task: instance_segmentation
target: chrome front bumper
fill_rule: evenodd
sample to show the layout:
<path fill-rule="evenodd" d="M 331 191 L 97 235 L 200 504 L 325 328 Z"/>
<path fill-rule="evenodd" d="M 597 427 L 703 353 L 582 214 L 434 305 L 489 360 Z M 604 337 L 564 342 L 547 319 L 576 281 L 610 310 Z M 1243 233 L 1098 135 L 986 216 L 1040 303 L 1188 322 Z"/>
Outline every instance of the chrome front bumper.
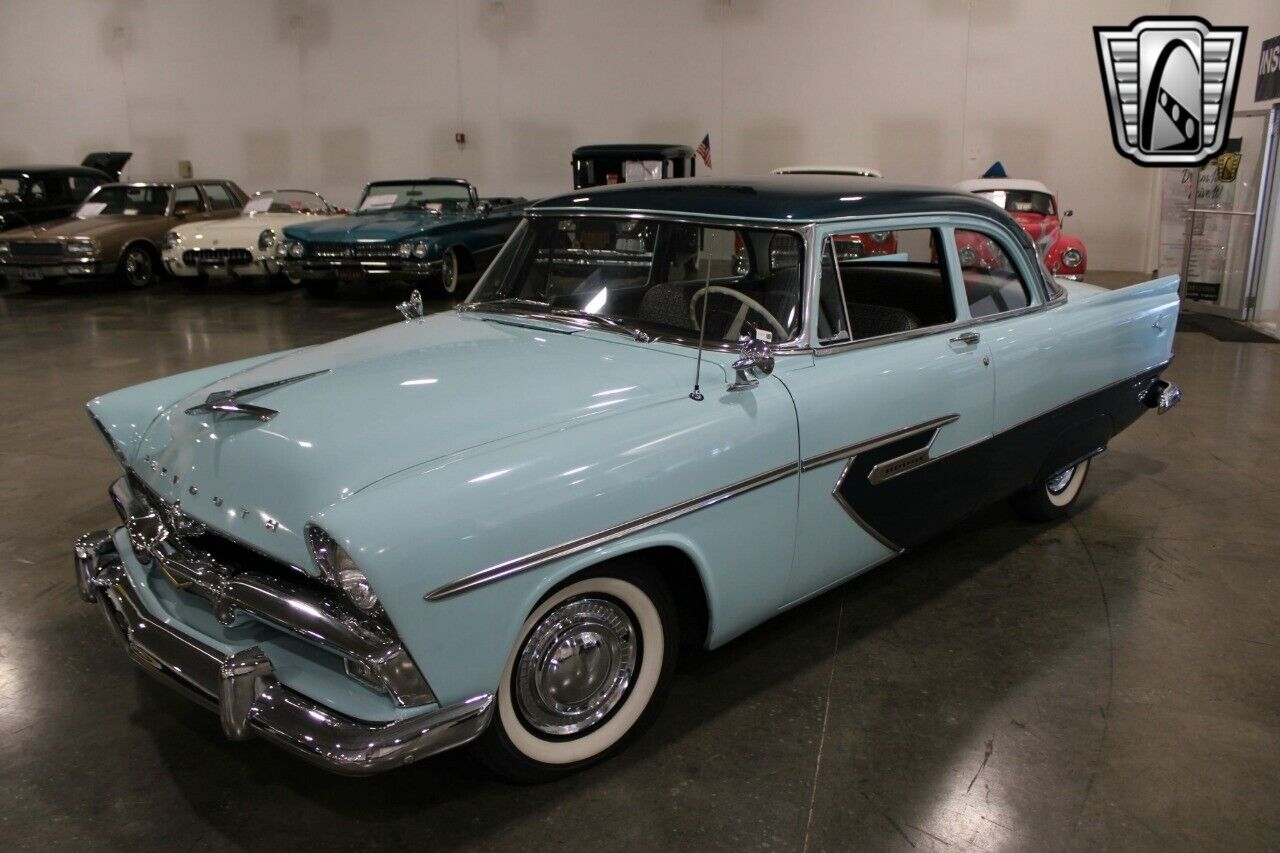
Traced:
<path fill-rule="evenodd" d="M 396 767 L 469 742 L 483 732 L 493 712 L 493 696 L 485 693 L 453 706 L 388 723 L 363 722 L 343 716 L 283 686 L 276 677 L 273 664 L 260 647 L 254 646 L 229 656 L 169 626 L 164 618 L 152 612 L 143 601 L 108 531 L 95 531 L 76 540 L 73 559 L 80 596 L 99 605 L 113 633 L 122 640 L 131 658 L 145 671 L 219 714 L 224 732 L 231 740 L 244 740 L 252 733 L 279 745 L 328 770 L 348 775 L 366 775 Z"/>
<path fill-rule="evenodd" d="M 386 279 L 412 281 L 435 277 L 440 274 L 443 266 L 442 261 L 416 261 L 397 258 L 385 260 L 364 260 L 313 258 L 299 260 L 293 259 L 285 260 L 283 270 L 294 277 L 307 280 L 327 279 L 350 280 L 367 280 Z"/>

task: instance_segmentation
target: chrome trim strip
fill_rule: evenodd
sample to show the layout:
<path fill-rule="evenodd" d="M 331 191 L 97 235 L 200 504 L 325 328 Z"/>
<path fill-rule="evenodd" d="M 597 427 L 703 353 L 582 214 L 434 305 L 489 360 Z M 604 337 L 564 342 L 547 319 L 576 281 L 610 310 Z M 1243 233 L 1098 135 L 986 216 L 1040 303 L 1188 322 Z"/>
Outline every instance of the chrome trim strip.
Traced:
<path fill-rule="evenodd" d="M 858 526 L 885 547 L 899 554 L 906 550 L 889 539 L 862 518 L 845 499 L 840 490 L 854 463 L 855 458 L 850 458 L 844 467 L 832 491 L 832 496 L 836 501 Z"/>
<path fill-rule="evenodd" d="M 280 684 L 270 658 L 256 645 L 225 658 L 220 651 L 176 630 L 145 606 L 107 531 L 98 531 L 78 539 L 74 563 L 77 585 L 89 601 L 97 603 L 111 631 L 142 670 L 220 715 L 226 737 L 235 740 L 254 733 L 328 770 L 347 775 L 366 775 L 405 764 L 466 743 L 481 734 L 491 719 L 494 695 L 480 694 L 453 705 L 391 722 L 365 722 L 342 715 Z"/>
<path fill-rule="evenodd" d="M 789 463 L 728 486 L 595 533 L 500 563 L 434 589 L 424 596 L 425 600 L 434 602 L 537 568 L 553 561 L 589 550 L 706 508 L 798 473 L 800 467 L 795 463 Z"/>
<path fill-rule="evenodd" d="M 917 424 L 901 428 L 871 439 L 859 442 L 816 455 L 802 461 L 800 470 L 807 471 L 837 461 L 855 456 L 904 438 L 932 429 L 938 429 L 959 419 L 960 415 L 953 413 Z"/>

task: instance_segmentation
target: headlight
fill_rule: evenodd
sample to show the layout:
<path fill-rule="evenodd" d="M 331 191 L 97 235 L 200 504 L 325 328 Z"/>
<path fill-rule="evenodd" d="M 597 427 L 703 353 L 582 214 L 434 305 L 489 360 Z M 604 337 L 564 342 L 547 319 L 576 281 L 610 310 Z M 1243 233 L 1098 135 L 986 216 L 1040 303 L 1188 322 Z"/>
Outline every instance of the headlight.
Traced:
<path fill-rule="evenodd" d="M 873 242 L 882 243 L 887 242 L 891 236 L 891 232 L 887 231 L 883 231 L 879 232 L 872 232 L 868 235 Z"/>
<path fill-rule="evenodd" d="M 281 241 L 276 243 L 274 253 L 279 258 L 286 258 L 291 244 L 289 241 Z"/>
<path fill-rule="evenodd" d="M 340 588 L 350 601 L 360 610 L 368 612 L 378 609 L 379 602 L 366 577 L 348 554 L 331 536 L 315 525 L 308 525 L 306 529 L 308 542 L 315 562 L 330 583 Z"/>
<path fill-rule="evenodd" d="M 397 247 L 397 254 L 402 258 L 409 258 L 413 250 L 412 244 L 405 242 L 399 244 Z"/>
<path fill-rule="evenodd" d="M 428 253 L 428 245 L 424 242 L 419 242 L 413 245 L 413 254 L 416 259 L 423 259 L 427 257 Z"/>
<path fill-rule="evenodd" d="M 977 261 L 977 254 L 975 249 L 969 246 L 965 246 L 960 249 L 959 254 L 959 259 L 962 266 L 966 267 L 975 266 Z"/>
<path fill-rule="evenodd" d="M 304 245 L 299 241 L 294 241 L 289 244 L 289 256 L 295 258 L 301 258 L 304 254 Z"/>
<path fill-rule="evenodd" d="M 1064 267 L 1074 268 L 1079 266 L 1083 259 L 1081 252 L 1077 249 L 1073 247 L 1068 249 L 1061 255 L 1061 262 Z"/>
<path fill-rule="evenodd" d="M 0 241 L 0 258 L 8 258 L 10 255 L 10 249 L 8 241 Z"/>
<path fill-rule="evenodd" d="M 269 228 L 263 230 L 258 237 L 258 247 L 260 251 L 266 252 L 270 251 L 275 240 L 275 232 Z"/>
<path fill-rule="evenodd" d="M 83 257 L 91 257 L 97 254 L 98 248 L 96 242 L 91 238 L 77 238 L 67 242 L 66 247 L 68 255 Z"/>
<path fill-rule="evenodd" d="M 163 250 L 171 250 L 177 247 L 182 242 L 180 237 L 175 231 L 171 230 L 166 232 L 162 239 L 161 246 Z"/>

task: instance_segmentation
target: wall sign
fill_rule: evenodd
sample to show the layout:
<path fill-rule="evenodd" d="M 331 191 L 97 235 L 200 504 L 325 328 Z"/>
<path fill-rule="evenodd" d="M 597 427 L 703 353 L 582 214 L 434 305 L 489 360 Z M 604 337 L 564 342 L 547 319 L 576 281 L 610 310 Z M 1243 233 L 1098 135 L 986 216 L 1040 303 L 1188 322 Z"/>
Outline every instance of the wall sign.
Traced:
<path fill-rule="evenodd" d="M 1280 98 L 1280 35 L 1268 39 L 1262 44 L 1255 95 L 1255 100 L 1260 101 Z"/>

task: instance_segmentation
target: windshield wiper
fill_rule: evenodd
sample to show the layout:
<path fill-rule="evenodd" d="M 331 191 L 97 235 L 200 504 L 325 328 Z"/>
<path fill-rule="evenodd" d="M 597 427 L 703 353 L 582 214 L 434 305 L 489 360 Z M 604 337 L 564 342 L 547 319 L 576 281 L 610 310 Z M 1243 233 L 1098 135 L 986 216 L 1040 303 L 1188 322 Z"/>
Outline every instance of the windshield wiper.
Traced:
<path fill-rule="evenodd" d="M 556 308 L 544 302 L 518 297 L 508 297 L 495 300 L 473 303 L 465 303 L 458 306 L 458 311 L 492 310 L 503 311 L 508 308 L 533 309 L 533 313 L 545 316 L 578 319 L 600 324 L 624 333 L 639 342 L 647 343 L 654 340 L 649 334 L 638 328 L 632 327 L 611 317 L 573 308 Z"/>

